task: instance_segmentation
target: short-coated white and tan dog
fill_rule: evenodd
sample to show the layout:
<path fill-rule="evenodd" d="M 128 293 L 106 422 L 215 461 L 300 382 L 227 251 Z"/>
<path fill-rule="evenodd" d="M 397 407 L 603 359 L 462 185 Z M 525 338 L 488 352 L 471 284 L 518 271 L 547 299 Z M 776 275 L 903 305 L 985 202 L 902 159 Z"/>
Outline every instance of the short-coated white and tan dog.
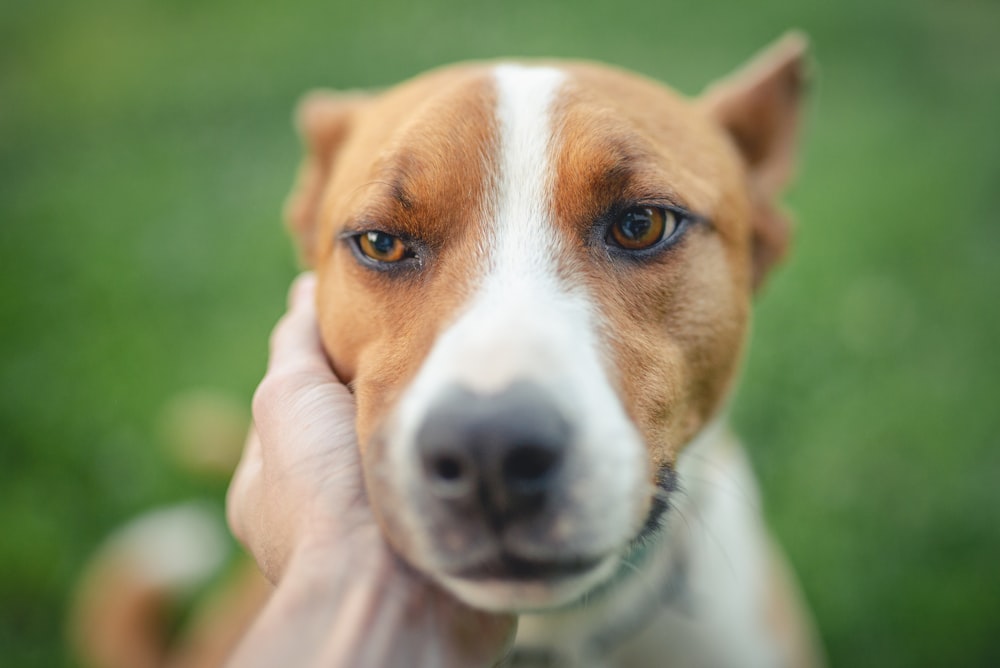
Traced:
<path fill-rule="evenodd" d="M 739 72 L 690 100 L 655 82 L 611 67 L 564 61 L 475 63 L 442 68 L 377 94 L 312 93 L 298 115 L 308 154 L 287 212 L 306 262 L 317 271 L 321 333 L 335 370 L 357 396 L 357 429 L 369 497 L 387 540 L 405 560 L 470 606 L 520 615 L 511 665 L 771 668 L 819 664 L 810 626 L 791 576 L 761 519 L 753 477 L 739 445 L 725 427 L 725 408 L 740 365 L 754 290 L 786 249 L 790 227 L 775 201 L 791 175 L 803 80 L 804 39 L 793 34 L 780 41 Z"/>

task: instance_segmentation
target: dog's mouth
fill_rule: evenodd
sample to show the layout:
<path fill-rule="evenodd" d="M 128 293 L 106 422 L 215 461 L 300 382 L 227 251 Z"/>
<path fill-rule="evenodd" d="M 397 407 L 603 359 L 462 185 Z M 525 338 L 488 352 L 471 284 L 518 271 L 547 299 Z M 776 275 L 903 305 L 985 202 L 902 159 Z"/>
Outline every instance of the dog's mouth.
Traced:
<path fill-rule="evenodd" d="M 612 555 L 545 559 L 526 558 L 503 551 L 494 556 L 456 569 L 439 572 L 436 578 L 457 597 L 473 607 L 496 611 L 539 612 L 555 609 L 571 603 L 613 575 L 620 559 Z"/>
<path fill-rule="evenodd" d="M 456 577 L 471 581 L 503 580 L 518 582 L 550 582 L 582 576 L 593 571 L 605 561 L 607 557 L 579 557 L 545 560 L 526 558 L 502 551 L 498 556 L 462 568 L 451 573 L 452 577 Z"/>
<path fill-rule="evenodd" d="M 662 525 L 662 518 L 670 510 L 669 496 L 677 487 L 677 476 L 673 466 L 664 466 L 656 478 L 656 491 L 644 522 L 631 539 L 617 549 L 597 552 L 585 551 L 566 556 L 529 556 L 502 543 L 491 548 L 485 547 L 474 559 L 439 570 L 440 579 L 469 604 L 487 609 L 506 610 L 547 610 L 571 603 L 613 577 L 622 567 L 624 556 L 652 541 Z"/>

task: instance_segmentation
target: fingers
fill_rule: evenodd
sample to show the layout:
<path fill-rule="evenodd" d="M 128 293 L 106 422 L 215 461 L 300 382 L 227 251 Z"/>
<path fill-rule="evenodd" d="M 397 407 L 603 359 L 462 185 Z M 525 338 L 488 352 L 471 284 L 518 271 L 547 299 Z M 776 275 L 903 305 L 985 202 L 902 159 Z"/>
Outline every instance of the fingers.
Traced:
<path fill-rule="evenodd" d="M 288 310 L 272 332 L 267 373 L 255 393 L 253 402 L 254 422 L 250 428 L 241 458 L 229 486 L 226 503 L 227 522 L 235 537 L 256 556 L 255 526 L 264 512 L 262 505 L 264 461 L 260 428 L 273 424 L 275 415 L 280 416 L 292 396 L 315 383 L 338 383 L 329 367 L 321 345 L 315 313 L 315 278 L 312 273 L 299 275 L 290 289 Z"/>
<path fill-rule="evenodd" d="M 315 294 L 316 282 L 315 275 L 311 273 L 304 273 L 297 278 L 290 291 L 288 312 L 281 318 L 271 336 L 268 373 L 290 370 L 307 370 L 332 375 L 328 362 L 322 347 L 315 310 Z"/>
<path fill-rule="evenodd" d="M 252 407 L 254 423 L 227 495 L 227 518 L 232 532 L 255 558 L 262 571 L 273 583 L 280 575 L 292 549 L 310 538 L 316 526 L 323 535 L 344 529 L 343 511 L 362 495 L 353 488 L 361 486 L 361 473 L 355 431 L 356 406 L 352 395 L 333 373 L 322 347 L 315 310 L 315 277 L 306 273 L 294 282 L 289 299 L 289 308 L 272 332 L 268 370 L 253 395 Z"/>

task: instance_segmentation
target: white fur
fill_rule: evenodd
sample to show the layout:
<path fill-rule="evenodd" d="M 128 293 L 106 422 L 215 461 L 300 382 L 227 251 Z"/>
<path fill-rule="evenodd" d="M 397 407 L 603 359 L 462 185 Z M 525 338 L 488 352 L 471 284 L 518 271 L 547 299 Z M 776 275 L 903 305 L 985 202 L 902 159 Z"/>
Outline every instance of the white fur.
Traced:
<path fill-rule="evenodd" d="M 421 471 L 411 443 L 422 419 L 443 391 L 457 383 L 482 394 L 497 393 L 516 380 L 531 380 L 545 388 L 580 432 L 574 450 L 584 475 L 574 501 L 586 521 L 567 528 L 567 542 L 585 532 L 600 538 L 588 545 L 594 554 L 619 547 L 634 533 L 636 513 L 647 495 L 645 449 L 609 382 L 597 334 L 597 318 L 589 296 L 581 286 L 567 285 L 557 277 L 555 262 L 569 251 L 554 224 L 552 199 L 554 134 L 551 107 L 566 76 L 554 68 L 501 65 L 495 69 L 500 152 L 486 235 L 483 241 L 482 276 L 472 297 L 455 322 L 442 333 L 401 402 L 389 443 L 389 470 L 403 477 Z M 457 595 L 479 607 L 502 608 L 513 602 L 544 605 L 574 598 L 615 569 L 610 559 L 592 573 L 557 589 L 446 581 Z M 420 518 L 411 515 L 404 520 L 424 542 L 419 551 L 430 550 L 429 536 L 420 536 Z M 524 544 L 521 556 L 553 557 L 551 553 L 533 555 L 531 543 Z M 406 486 L 420 483 L 412 479 L 396 481 Z"/>
<path fill-rule="evenodd" d="M 760 510 L 760 500 L 755 478 L 741 446 L 728 432 L 719 429 L 713 438 L 695 444 L 682 454 L 681 482 L 689 487 L 691 498 L 684 512 L 689 523 L 685 528 L 687 548 L 692 556 L 689 574 L 693 621 L 698 623 L 703 655 L 713 657 L 713 665 L 747 668 L 773 668 L 784 665 L 767 627 L 767 588 L 771 585 L 769 543 Z M 727 638 L 725 643 L 716 642 L 718 638 Z"/>

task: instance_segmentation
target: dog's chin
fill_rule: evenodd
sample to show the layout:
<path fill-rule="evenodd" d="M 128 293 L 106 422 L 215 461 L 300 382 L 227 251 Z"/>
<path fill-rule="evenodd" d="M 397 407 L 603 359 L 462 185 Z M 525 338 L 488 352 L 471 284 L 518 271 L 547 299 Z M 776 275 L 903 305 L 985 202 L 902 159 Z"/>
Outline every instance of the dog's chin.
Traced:
<path fill-rule="evenodd" d="M 598 560 L 564 562 L 557 565 L 540 565 L 534 572 L 524 564 L 505 564 L 477 571 L 454 574 L 438 573 L 433 575 L 434 579 L 457 598 L 471 607 L 492 612 L 519 613 L 541 612 L 567 606 L 574 603 L 614 575 L 619 567 L 620 559 L 617 555 L 610 555 Z"/>

